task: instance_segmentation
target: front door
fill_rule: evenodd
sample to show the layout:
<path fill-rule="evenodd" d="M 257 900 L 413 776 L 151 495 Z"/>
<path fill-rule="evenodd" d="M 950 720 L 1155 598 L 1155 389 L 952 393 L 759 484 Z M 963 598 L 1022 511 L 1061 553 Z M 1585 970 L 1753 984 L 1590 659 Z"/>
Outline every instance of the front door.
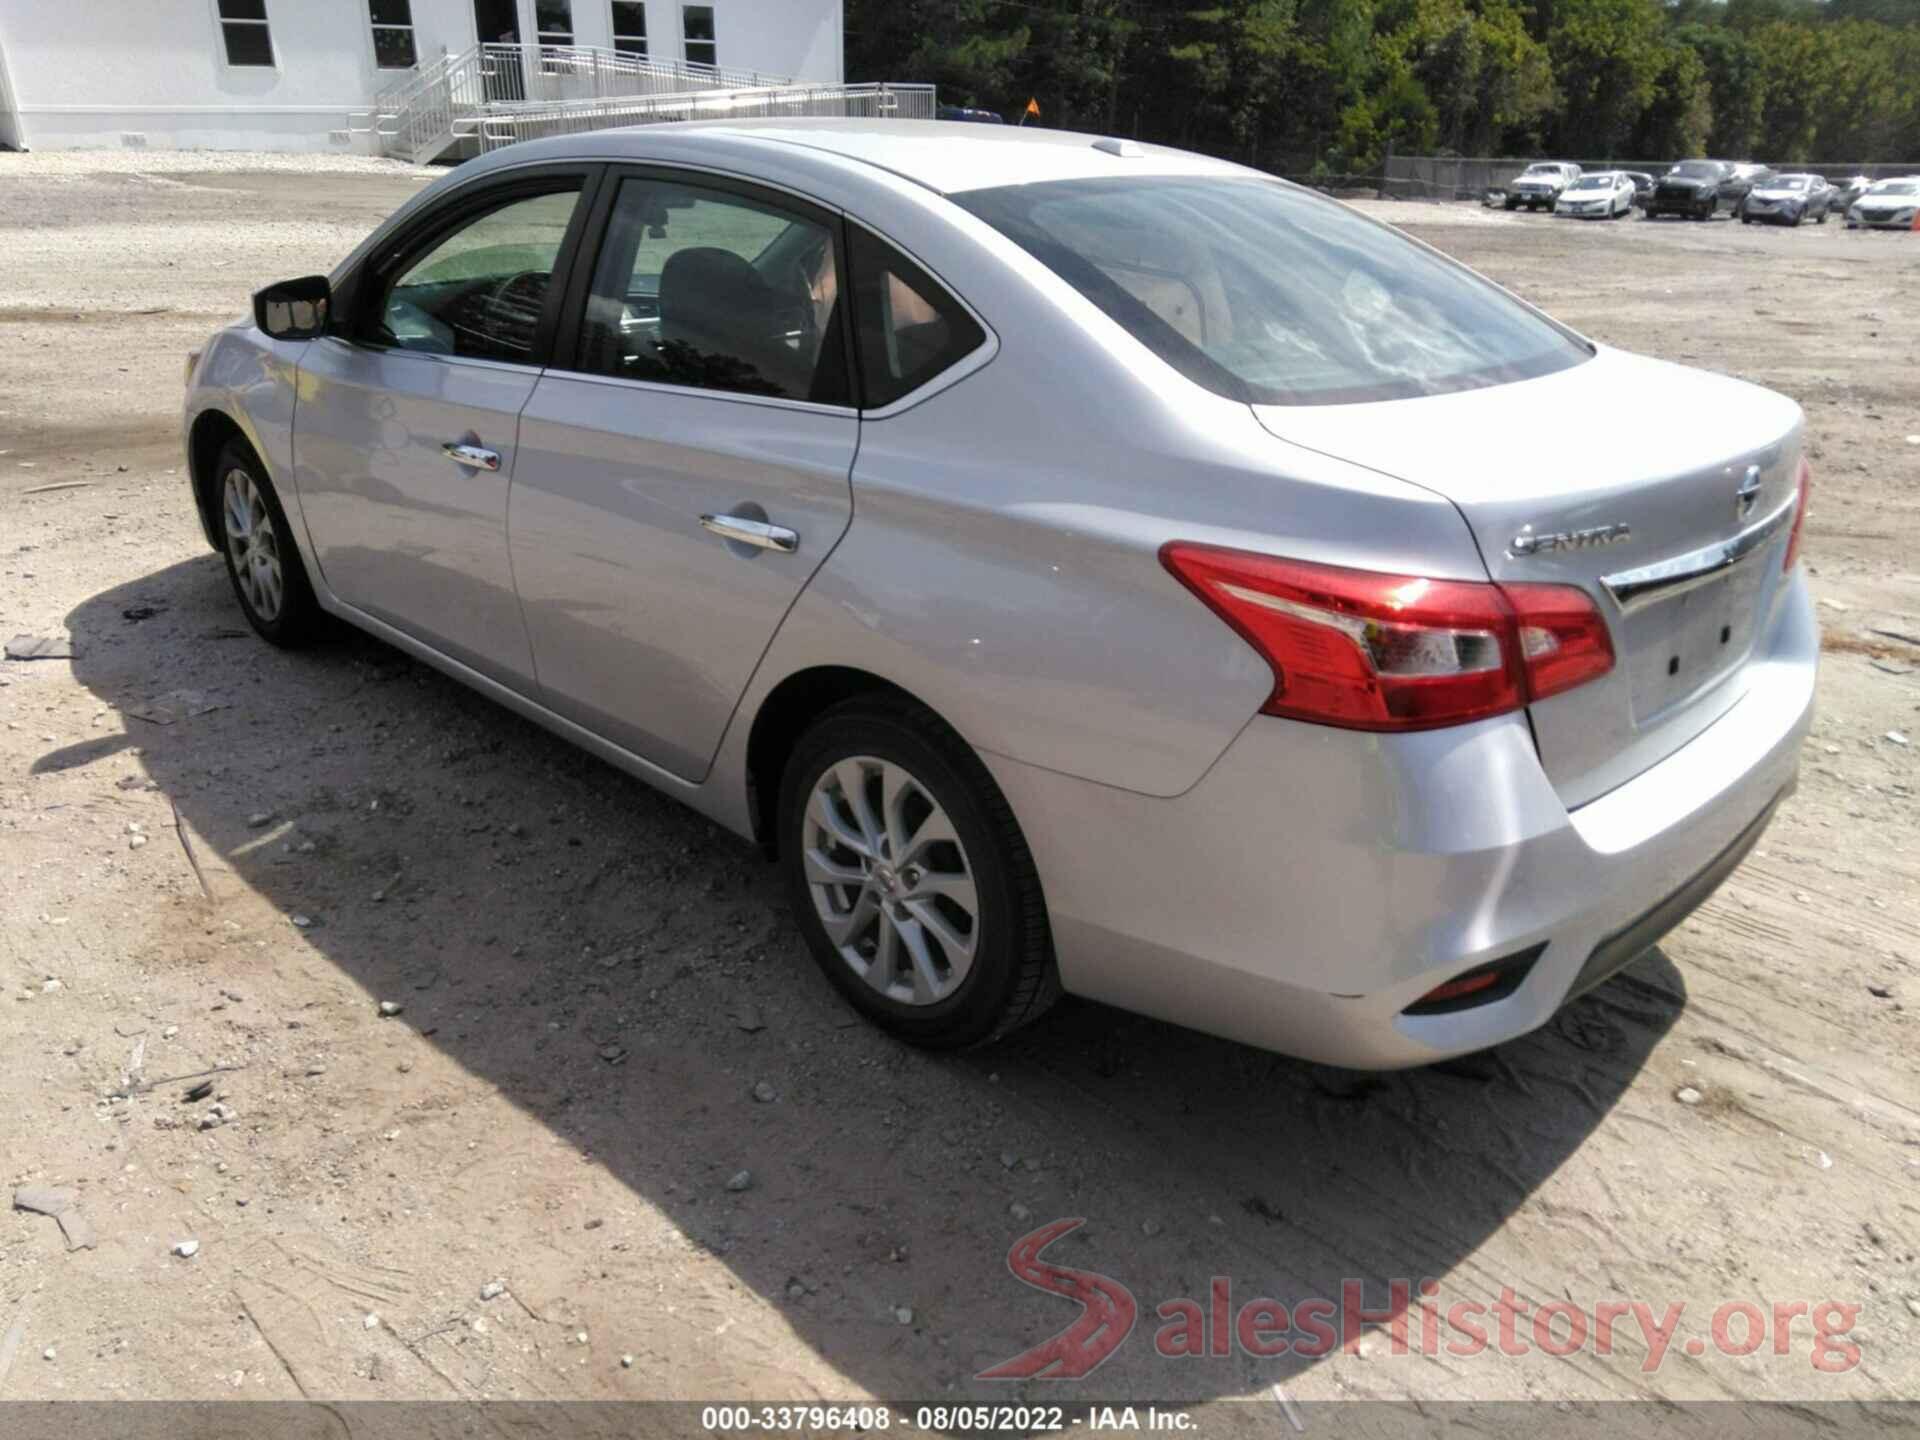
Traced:
<path fill-rule="evenodd" d="M 684 779 L 703 779 L 738 699 L 789 606 L 844 532 L 851 515 L 850 471 L 860 423 L 851 405 L 837 218 L 788 199 L 719 181 L 658 172 L 627 174 L 611 193 L 598 259 L 575 321 L 577 343 L 541 378 L 523 414 L 510 520 L 515 573 L 546 705 Z"/>
<path fill-rule="evenodd" d="M 575 173 L 506 184 L 438 221 L 428 216 L 412 243 L 401 239 L 392 262 L 369 272 L 340 334 L 311 344 L 302 360 L 294 433 L 301 503 L 325 582 L 339 598 L 496 680 L 531 691 L 534 667 L 513 584 L 506 532 L 508 489 L 516 466 L 518 419 L 539 378 L 539 353 L 556 304 L 549 296 L 584 179 Z"/>

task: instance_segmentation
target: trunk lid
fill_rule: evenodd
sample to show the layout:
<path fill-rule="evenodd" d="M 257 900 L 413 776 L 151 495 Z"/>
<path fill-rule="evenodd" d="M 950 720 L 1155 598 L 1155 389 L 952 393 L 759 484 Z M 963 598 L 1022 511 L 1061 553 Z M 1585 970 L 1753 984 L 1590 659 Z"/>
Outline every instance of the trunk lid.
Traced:
<path fill-rule="evenodd" d="M 1741 698 L 1747 664 L 1782 585 L 1781 562 L 1792 517 L 1801 444 L 1801 410 L 1792 400 L 1729 378 L 1603 348 L 1587 363 L 1538 379 L 1451 394 L 1355 405 L 1254 407 L 1263 425 L 1281 438 L 1428 488 L 1452 501 L 1469 525 L 1493 579 L 1579 585 L 1607 618 L 1617 656 L 1614 670 L 1602 678 L 1533 706 L 1529 712 L 1544 768 L 1569 809 L 1597 798 L 1686 744 Z"/>

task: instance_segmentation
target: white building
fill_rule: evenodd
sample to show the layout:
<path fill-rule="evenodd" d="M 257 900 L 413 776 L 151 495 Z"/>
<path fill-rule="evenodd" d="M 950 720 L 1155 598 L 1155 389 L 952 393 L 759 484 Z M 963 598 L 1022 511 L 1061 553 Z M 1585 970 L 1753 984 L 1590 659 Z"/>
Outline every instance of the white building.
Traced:
<path fill-rule="evenodd" d="M 527 47 L 588 47 L 747 73 L 828 82 L 843 80 L 842 0 L 497 0 L 0 0 L 0 144 L 22 149 L 129 146 L 285 150 L 364 147 L 367 137 L 351 134 L 350 116 L 372 110 L 378 96 L 445 53 L 460 54 L 483 42 L 515 40 Z"/>

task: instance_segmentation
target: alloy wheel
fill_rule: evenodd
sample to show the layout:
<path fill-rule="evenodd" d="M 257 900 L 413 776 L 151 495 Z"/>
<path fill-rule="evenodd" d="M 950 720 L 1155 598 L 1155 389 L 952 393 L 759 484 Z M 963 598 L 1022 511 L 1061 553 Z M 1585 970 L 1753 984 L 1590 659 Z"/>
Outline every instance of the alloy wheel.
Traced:
<path fill-rule="evenodd" d="M 807 803 L 802 836 L 802 860 L 807 887 L 830 942 L 851 971 L 876 993 L 900 1003 L 926 1007 L 952 996 L 970 972 L 980 945 L 979 903 L 973 870 L 950 817 L 921 782 L 896 762 L 855 755 L 830 766 L 815 783 Z"/>
<path fill-rule="evenodd" d="M 228 552 L 241 592 L 259 620 L 270 624 L 279 617 L 285 596 L 285 586 L 278 537 L 271 514 L 252 475 L 237 465 L 226 473 L 223 492 L 223 518 Z"/>

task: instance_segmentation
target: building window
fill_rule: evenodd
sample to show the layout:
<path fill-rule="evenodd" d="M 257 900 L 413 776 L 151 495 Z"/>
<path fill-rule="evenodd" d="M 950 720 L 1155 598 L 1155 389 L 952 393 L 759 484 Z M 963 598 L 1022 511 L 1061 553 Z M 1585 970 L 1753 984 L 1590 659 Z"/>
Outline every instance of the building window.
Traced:
<path fill-rule="evenodd" d="M 641 57 L 648 56 L 646 21 L 646 8 L 643 0 L 611 0 L 613 44 L 616 51 Z"/>
<path fill-rule="evenodd" d="M 376 67 L 383 69 L 409 69 L 416 65 L 417 59 L 410 0 L 370 0 L 370 11 Z"/>
<path fill-rule="evenodd" d="M 717 44 L 715 26 L 714 7 L 710 5 L 684 5 L 683 10 L 684 57 L 687 61 L 712 67 L 717 65 Z"/>
<path fill-rule="evenodd" d="M 266 9 L 266 0 L 217 0 L 217 9 L 220 21 L 227 64 L 234 67 L 273 67 L 275 62 Z"/>
<path fill-rule="evenodd" d="M 536 0 L 535 12 L 538 42 L 544 47 L 572 47 L 575 39 L 572 20 L 571 0 Z"/>

